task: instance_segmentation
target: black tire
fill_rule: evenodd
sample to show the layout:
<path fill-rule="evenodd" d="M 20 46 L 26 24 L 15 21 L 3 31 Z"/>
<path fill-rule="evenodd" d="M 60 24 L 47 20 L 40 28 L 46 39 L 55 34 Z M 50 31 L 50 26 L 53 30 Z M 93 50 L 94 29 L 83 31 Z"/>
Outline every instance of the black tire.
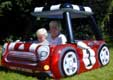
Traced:
<path fill-rule="evenodd" d="M 110 59 L 110 53 L 108 47 L 105 45 L 101 46 L 101 48 L 99 50 L 99 60 L 102 66 L 104 66 L 108 64 Z"/>
<path fill-rule="evenodd" d="M 71 76 L 76 74 L 79 66 L 79 63 L 78 58 L 76 52 L 73 48 L 67 47 L 69 48 L 65 48 L 64 51 L 63 50 L 61 54 L 63 54 L 61 58 L 61 64 L 60 62 L 61 70 L 63 72 L 64 76 Z"/>

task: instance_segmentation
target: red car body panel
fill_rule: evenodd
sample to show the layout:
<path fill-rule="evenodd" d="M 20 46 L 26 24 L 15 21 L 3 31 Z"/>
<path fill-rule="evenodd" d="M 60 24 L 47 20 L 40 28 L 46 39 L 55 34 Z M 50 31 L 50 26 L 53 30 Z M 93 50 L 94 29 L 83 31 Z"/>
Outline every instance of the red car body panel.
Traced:
<path fill-rule="evenodd" d="M 47 73 L 49 72 L 53 75 L 50 77 L 56 78 L 60 78 L 65 77 L 65 76 L 62 71 L 60 66 L 62 65 L 60 64 L 62 60 L 61 61 L 63 53 L 64 49 L 67 49 L 65 48 L 69 47 L 73 48 L 76 52 L 77 58 L 79 63 L 79 67 L 76 74 L 80 74 L 80 73 L 88 71 L 94 69 L 98 68 L 102 66 L 99 61 L 99 55 L 98 53 L 101 46 L 105 44 L 105 42 L 103 41 L 84 41 L 84 43 L 88 45 L 94 52 L 94 57 L 96 62 L 91 66 L 90 67 L 92 68 L 86 68 L 85 62 L 84 62 L 83 58 L 85 59 L 83 54 L 83 49 L 77 46 L 75 42 L 75 44 L 68 44 L 53 46 L 48 46 L 50 47 L 50 51 L 49 55 L 47 59 L 43 61 L 38 60 L 37 49 L 41 46 L 37 46 L 35 49 L 37 50 L 31 51 L 29 49 L 30 45 L 32 45 L 32 43 L 18 43 L 15 44 L 14 48 L 10 49 L 9 48 L 9 47 L 11 43 L 8 43 L 2 57 L 2 66 L 8 67 L 9 68 L 18 69 L 22 70 L 22 69 L 34 72 L 43 72 Z M 49 69 L 48 70 L 44 70 L 44 66 L 46 65 L 49 65 Z M 19 48 L 22 44 L 24 45 L 24 48 L 23 49 Z M 86 59 L 88 59 L 87 56 Z M 21 55 L 16 55 L 19 54 Z"/>

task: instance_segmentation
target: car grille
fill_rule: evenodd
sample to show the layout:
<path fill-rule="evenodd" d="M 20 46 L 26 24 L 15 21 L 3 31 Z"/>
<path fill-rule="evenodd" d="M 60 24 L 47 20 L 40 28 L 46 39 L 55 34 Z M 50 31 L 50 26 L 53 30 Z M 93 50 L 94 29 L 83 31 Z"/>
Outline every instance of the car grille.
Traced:
<path fill-rule="evenodd" d="M 27 52 L 15 51 L 10 51 L 7 56 L 7 60 L 11 62 L 15 62 L 21 64 L 25 63 L 24 64 L 26 63 L 29 64 L 37 64 L 38 60 L 38 58 L 36 54 L 31 52 Z"/>

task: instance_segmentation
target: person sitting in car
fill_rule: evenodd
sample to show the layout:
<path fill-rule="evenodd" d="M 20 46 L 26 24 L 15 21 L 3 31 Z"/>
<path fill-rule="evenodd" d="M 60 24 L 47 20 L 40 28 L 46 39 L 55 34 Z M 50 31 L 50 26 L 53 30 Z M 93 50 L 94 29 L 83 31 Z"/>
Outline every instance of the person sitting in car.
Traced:
<path fill-rule="evenodd" d="M 48 33 L 46 29 L 45 28 L 41 28 L 36 31 L 36 35 L 38 39 L 38 44 L 41 45 L 49 45 L 49 42 L 47 40 Z"/>
<path fill-rule="evenodd" d="M 65 35 L 61 33 L 61 23 L 58 21 L 52 21 L 49 23 L 50 33 L 48 36 L 48 40 L 50 44 L 51 45 L 55 45 L 64 44 L 68 41 L 67 40 Z"/>

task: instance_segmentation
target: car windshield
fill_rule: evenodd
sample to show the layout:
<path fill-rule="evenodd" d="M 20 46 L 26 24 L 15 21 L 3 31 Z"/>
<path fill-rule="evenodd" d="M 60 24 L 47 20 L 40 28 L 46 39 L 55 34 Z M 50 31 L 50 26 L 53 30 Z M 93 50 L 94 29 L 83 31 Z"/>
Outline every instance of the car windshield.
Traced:
<path fill-rule="evenodd" d="M 93 27 L 89 18 L 75 18 L 70 21 L 72 21 L 72 25 L 74 38 L 76 40 L 93 40 L 91 39 L 95 40 L 96 39 L 94 34 L 92 30 L 92 26 Z M 61 32 L 66 35 L 67 35 L 66 26 L 64 23 L 65 23 L 63 19 L 54 19 L 40 18 L 42 19 L 37 19 L 35 27 L 33 29 L 34 33 L 36 29 L 37 31 L 37 28 L 41 27 L 45 27 L 48 31 L 49 33 L 49 22 L 52 20 L 57 20 L 61 21 L 62 28 Z"/>

